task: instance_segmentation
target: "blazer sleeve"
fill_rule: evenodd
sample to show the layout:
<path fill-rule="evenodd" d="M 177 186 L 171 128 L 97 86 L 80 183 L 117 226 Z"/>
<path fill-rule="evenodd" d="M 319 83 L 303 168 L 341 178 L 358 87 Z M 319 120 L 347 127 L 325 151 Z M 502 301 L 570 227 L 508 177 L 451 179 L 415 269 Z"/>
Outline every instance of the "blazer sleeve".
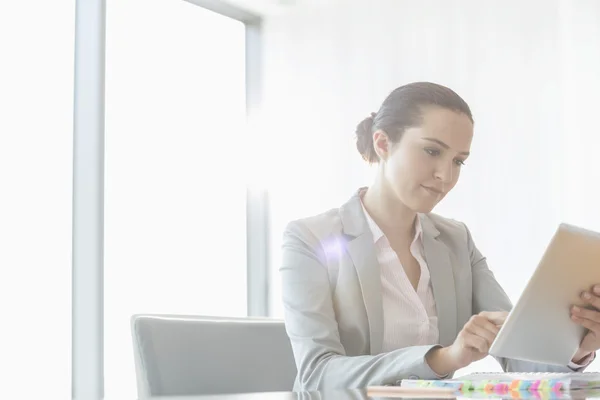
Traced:
<path fill-rule="evenodd" d="M 375 355 L 347 356 L 341 343 L 333 303 L 327 267 L 323 258 L 323 253 L 318 242 L 299 221 L 288 225 L 284 234 L 282 250 L 282 263 L 279 270 L 282 281 L 282 291 L 285 325 L 292 347 L 298 372 L 295 390 L 311 391 L 329 389 L 363 388 L 370 385 L 396 385 L 403 378 L 422 379 L 437 379 L 436 375 L 425 360 L 426 353 L 435 346 L 415 346 Z"/>
<path fill-rule="evenodd" d="M 510 311 L 512 308 L 512 304 L 505 292 L 495 278 L 493 273 L 488 267 L 485 257 L 480 252 L 475 245 L 469 230 L 465 225 L 472 269 L 473 285 L 473 313 L 476 314 L 483 311 Z M 510 359 L 495 357 L 502 367 L 505 372 L 571 372 L 576 369 L 568 366 L 560 366 Z M 580 371 L 585 367 L 581 367 L 576 370 Z"/>

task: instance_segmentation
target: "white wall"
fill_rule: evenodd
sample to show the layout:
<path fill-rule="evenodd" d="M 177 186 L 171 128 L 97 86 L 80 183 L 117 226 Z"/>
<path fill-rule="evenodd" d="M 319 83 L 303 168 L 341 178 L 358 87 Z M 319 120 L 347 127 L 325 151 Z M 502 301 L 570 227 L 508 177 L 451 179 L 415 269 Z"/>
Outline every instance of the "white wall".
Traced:
<path fill-rule="evenodd" d="M 378 107 L 389 91 L 398 86 L 418 79 L 439 82 L 456 90 L 471 105 L 477 125 L 471 157 L 455 190 L 435 211 L 468 223 L 478 245 L 512 299 L 517 298 L 560 220 L 600 230 L 600 215 L 596 205 L 600 203 L 599 172 L 594 154 L 600 142 L 595 113 L 600 100 L 600 2 L 559 0 L 513 1 L 443 0 L 421 1 L 382 0 L 366 1 L 351 0 L 295 8 L 290 13 L 268 17 L 265 26 L 265 118 L 267 139 L 277 144 L 277 150 L 269 153 L 274 170 L 269 179 L 273 216 L 273 315 L 281 315 L 278 268 L 281 231 L 287 221 L 338 206 L 360 185 L 368 184 L 370 175 L 353 146 L 352 137 L 356 123 Z"/>

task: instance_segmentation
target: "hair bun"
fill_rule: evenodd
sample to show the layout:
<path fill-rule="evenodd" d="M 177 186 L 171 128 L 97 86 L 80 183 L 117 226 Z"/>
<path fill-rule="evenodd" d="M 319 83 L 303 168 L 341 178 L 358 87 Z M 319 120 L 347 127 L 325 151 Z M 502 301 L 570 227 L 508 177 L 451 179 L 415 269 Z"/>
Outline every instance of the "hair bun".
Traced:
<path fill-rule="evenodd" d="M 373 148 L 373 139 L 372 137 L 374 121 L 378 113 L 373 112 L 356 126 L 356 146 L 363 159 L 370 163 L 378 162 L 378 158 Z"/>

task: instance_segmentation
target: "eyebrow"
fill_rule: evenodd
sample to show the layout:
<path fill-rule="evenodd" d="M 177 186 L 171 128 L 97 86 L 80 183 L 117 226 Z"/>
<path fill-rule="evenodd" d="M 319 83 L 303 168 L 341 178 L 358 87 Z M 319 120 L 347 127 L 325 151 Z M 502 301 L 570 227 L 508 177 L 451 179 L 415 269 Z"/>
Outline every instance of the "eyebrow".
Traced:
<path fill-rule="evenodd" d="M 447 149 L 451 148 L 445 143 L 444 142 L 434 138 L 423 138 L 423 140 L 425 140 L 437 143 L 438 144 L 444 148 Z M 468 156 L 471 153 L 467 151 L 465 152 L 460 152 L 459 154 Z"/>

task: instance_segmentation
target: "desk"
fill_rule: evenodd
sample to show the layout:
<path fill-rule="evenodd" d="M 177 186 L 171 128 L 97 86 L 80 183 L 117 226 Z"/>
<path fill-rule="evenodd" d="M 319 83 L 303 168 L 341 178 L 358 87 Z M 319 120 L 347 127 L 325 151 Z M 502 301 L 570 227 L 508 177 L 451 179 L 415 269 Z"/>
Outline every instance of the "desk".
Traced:
<path fill-rule="evenodd" d="M 385 399 L 382 397 L 368 397 L 365 390 L 333 390 L 335 391 L 317 392 L 278 392 L 262 393 L 219 395 L 195 396 L 167 397 L 150 397 L 142 400 L 358 400 Z M 568 400 L 591 399 L 591 398 L 600 399 L 600 390 L 587 391 L 582 390 L 569 393 L 549 394 L 545 394 L 537 395 L 524 393 L 519 397 L 509 395 L 505 396 L 487 396 L 484 394 L 474 394 L 456 397 L 458 399 L 507 399 L 512 400 L 516 399 L 557 400 Z"/>
<path fill-rule="evenodd" d="M 357 400 L 370 399 L 363 390 L 336 390 L 325 392 L 269 392 L 259 393 L 237 394 L 214 395 L 196 396 L 184 396 L 152 397 L 145 398 L 139 400 Z"/>

